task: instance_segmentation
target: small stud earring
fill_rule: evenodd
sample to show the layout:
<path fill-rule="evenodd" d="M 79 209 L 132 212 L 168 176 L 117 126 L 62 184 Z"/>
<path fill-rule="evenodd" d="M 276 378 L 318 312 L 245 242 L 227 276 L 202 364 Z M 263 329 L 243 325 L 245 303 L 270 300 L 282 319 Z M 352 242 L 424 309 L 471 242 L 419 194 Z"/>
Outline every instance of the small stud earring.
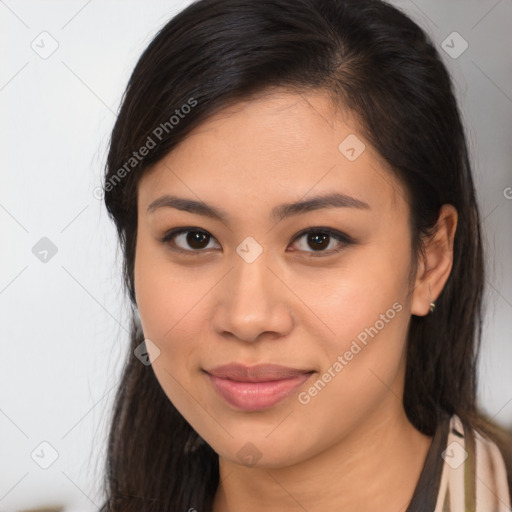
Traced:
<path fill-rule="evenodd" d="M 435 310 L 436 309 L 436 305 L 435 301 L 432 301 L 430 304 L 430 313 L 433 313 Z"/>

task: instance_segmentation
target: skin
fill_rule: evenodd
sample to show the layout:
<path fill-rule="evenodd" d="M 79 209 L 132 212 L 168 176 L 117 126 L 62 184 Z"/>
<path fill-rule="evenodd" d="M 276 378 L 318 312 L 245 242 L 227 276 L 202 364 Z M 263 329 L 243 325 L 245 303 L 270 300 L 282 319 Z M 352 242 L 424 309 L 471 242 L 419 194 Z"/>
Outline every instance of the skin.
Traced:
<path fill-rule="evenodd" d="M 230 108 L 209 119 L 142 177 L 138 190 L 138 231 L 134 274 L 136 297 L 144 333 L 161 352 L 152 351 L 154 372 L 165 393 L 188 422 L 219 455 L 220 483 L 214 502 L 214 511 L 373 510 L 397 512 L 408 507 L 432 440 L 415 429 L 406 418 L 402 402 L 407 331 L 411 315 L 426 315 L 450 274 L 457 213 L 449 204 L 441 209 L 436 236 L 427 242 L 424 259 L 412 254 L 408 204 L 404 189 L 363 135 L 353 115 L 335 108 L 324 92 L 302 94 L 276 89 Z M 216 393 L 202 369 L 232 362 L 247 364 L 272 363 L 316 371 L 312 378 L 282 402 L 266 410 L 248 412 L 235 409 Z M 299 402 L 297 393 L 308 390 L 366 328 L 372 326 L 397 302 L 402 308 L 307 405 Z M 339 207 L 322 208 L 279 220 L 270 218 L 272 207 L 334 192 L 344 193 L 368 204 L 369 208 Z M 226 222 L 165 206 L 148 212 L 148 205 L 166 193 L 200 201 L 222 209 L 230 216 Z M 330 255 L 319 255 L 307 235 L 296 238 L 300 230 L 319 226 L 333 229 L 352 237 L 354 244 L 343 244 L 331 237 L 322 250 Z M 200 229 L 211 236 L 202 245 L 190 246 L 184 235 L 174 238 L 174 246 L 197 254 L 175 252 L 172 241 L 161 242 L 166 232 L 177 227 Z M 337 146 L 352 133 L 367 147 L 353 162 L 346 158 Z M 250 235 L 264 251 L 249 264 L 235 249 Z M 251 463 L 240 459 L 237 454 L 244 445 L 254 456 Z"/>

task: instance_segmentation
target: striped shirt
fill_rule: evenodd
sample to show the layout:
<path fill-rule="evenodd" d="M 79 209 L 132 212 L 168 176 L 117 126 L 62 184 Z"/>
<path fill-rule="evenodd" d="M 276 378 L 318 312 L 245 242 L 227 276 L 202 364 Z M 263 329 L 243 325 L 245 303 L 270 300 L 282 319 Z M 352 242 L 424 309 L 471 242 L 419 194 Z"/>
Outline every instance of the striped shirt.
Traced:
<path fill-rule="evenodd" d="M 406 512 L 511 512 L 512 510 L 504 460 L 496 444 L 485 438 L 475 430 L 465 431 L 462 421 L 456 414 L 450 418 L 446 416 L 440 423 L 434 437 L 415 491 Z"/>

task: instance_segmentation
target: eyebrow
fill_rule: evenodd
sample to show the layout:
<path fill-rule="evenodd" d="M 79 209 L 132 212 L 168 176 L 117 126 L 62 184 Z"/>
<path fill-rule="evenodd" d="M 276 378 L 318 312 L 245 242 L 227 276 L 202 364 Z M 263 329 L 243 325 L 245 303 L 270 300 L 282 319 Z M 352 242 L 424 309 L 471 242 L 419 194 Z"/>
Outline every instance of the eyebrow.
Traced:
<path fill-rule="evenodd" d="M 347 208 L 370 209 L 370 207 L 366 202 L 344 194 L 337 193 L 327 195 L 317 196 L 307 200 L 296 202 L 282 204 L 273 208 L 271 212 L 271 218 L 281 220 L 288 217 L 316 210 L 327 208 Z M 179 210 L 212 218 L 227 223 L 230 217 L 226 210 L 209 205 L 203 202 L 171 195 L 164 195 L 153 201 L 147 208 L 147 213 L 151 213 L 160 208 L 174 208 Z"/>

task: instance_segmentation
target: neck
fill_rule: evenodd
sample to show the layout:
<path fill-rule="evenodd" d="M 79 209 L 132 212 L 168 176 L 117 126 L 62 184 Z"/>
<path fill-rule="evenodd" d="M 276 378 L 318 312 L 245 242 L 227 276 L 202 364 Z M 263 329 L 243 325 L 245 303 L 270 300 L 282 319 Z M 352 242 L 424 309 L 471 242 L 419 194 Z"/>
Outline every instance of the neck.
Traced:
<path fill-rule="evenodd" d="M 415 429 L 408 420 L 399 401 L 390 393 L 390 401 L 376 411 L 351 433 L 329 449 L 293 466 L 268 469 L 242 466 L 219 457 L 220 483 L 213 503 L 213 512 L 257 511 L 274 512 L 296 509 L 309 511 L 338 510 L 353 512 L 363 509 L 384 512 L 404 511 L 411 500 L 432 440 Z M 394 407 L 393 413 L 388 412 Z"/>

